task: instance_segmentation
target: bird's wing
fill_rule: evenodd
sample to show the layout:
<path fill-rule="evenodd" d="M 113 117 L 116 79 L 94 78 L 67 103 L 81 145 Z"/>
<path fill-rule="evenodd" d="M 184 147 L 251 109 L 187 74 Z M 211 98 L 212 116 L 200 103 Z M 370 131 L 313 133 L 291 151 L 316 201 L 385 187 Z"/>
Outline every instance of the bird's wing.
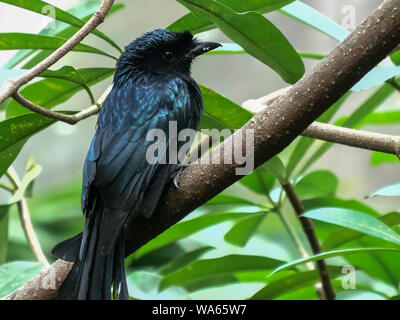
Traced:
<path fill-rule="evenodd" d="M 164 131 L 168 142 L 169 121 L 177 121 L 179 129 L 189 127 L 197 127 L 198 121 L 194 121 L 191 114 L 193 99 L 189 94 L 187 83 L 177 77 L 171 80 L 153 84 L 143 81 L 137 85 L 129 88 L 114 88 L 104 103 L 99 117 L 98 128 L 92 142 L 85 162 L 83 174 L 82 207 L 84 211 L 91 205 L 96 194 L 92 195 L 94 189 L 100 194 L 105 206 L 111 213 L 110 219 L 117 220 L 125 219 L 142 199 L 145 192 L 151 182 L 157 181 L 158 189 L 151 183 L 153 191 L 160 195 L 165 184 L 169 170 L 164 167 L 169 165 L 150 164 L 146 158 L 147 147 L 154 141 L 146 141 L 146 135 L 150 129 L 160 129 Z M 166 153 L 169 149 L 165 149 L 160 152 Z M 201 102 L 201 96 L 195 100 Z"/>

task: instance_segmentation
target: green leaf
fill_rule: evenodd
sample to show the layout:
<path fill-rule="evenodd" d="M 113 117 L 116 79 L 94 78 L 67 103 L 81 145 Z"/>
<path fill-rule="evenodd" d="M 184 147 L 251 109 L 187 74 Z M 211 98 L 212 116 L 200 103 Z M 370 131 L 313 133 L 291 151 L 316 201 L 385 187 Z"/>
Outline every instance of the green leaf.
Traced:
<path fill-rule="evenodd" d="M 371 165 L 375 166 L 386 163 L 394 163 L 398 164 L 399 162 L 399 157 L 396 156 L 396 155 L 379 152 L 373 152 L 370 160 Z"/>
<path fill-rule="evenodd" d="M 258 12 L 262 14 L 272 11 L 276 10 L 289 3 L 293 2 L 295 0 L 249 0 L 245 1 L 241 0 L 219 0 L 218 2 L 228 7 L 234 11 L 239 12 L 254 11 Z M 182 32 L 186 30 L 190 30 L 194 34 L 206 31 L 215 28 L 216 26 L 213 22 L 209 20 L 199 16 L 195 16 L 193 13 L 189 13 L 176 21 L 167 28 L 167 29 L 178 32 Z"/>
<path fill-rule="evenodd" d="M 301 198 L 306 197 L 317 197 L 334 196 L 337 190 L 339 182 L 337 177 L 330 171 L 321 170 L 319 171 L 315 171 L 303 177 L 294 187 L 295 191 Z"/>
<path fill-rule="evenodd" d="M 240 182 L 248 188 L 260 194 L 268 195 L 272 189 L 273 185 L 274 185 L 275 179 L 274 175 L 264 167 L 262 166 L 255 170 L 250 174 L 243 177 Z"/>
<path fill-rule="evenodd" d="M 13 80 L 23 75 L 26 71 L 27 70 L 14 70 L 4 69 L 0 69 L 0 85 L 2 85 L 5 81 L 12 80 Z"/>
<path fill-rule="evenodd" d="M 352 230 L 344 229 L 346 230 L 339 230 L 335 232 L 331 235 L 323 242 L 322 247 L 324 251 L 330 250 L 338 247 L 346 243 L 360 238 L 365 235 L 364 233 Z M 393 212 L 377 218 L 381 222 L 390 227 L 392 227 L 400 224 L 400 213 L 396 212 Z"/>
<path fill-rule="evenodd" d="M 367 115 L 356 127 L 356 128 L 360 128 L 366 125 L 387 125 L 400 123 L 400 111 L 392 110 L 394 111 L 376 112 Z M 342 121 L 346 121 L 348 117 L 344 117 L 346 118 L 339 119 Z"/>
<path fill-rule="evenodd" d="M 8 239 L 8 216 L 9 206 L 7 205 L 4 205 L 0 206 L 0 265 L 2 265 L 6 260 L 7 255 Z"/>
<path fill-rule="evenodd" d="M 82 19 L 85 21 L 89 20 L 93 14 L 99 7 L 99 1 L 87 1 L 79 4 L 75 7 L 67 11 Z M 60 22 L 56 24 L 56 29 L 50 28 L 46 28 L 42 30 L 39 34 L 51 36 L 55 36 L 60 38 L 67 39 L 71 38 L 77 31 L 76 27 Z M 21 50 L 15 55 L 10 59 L 4 67 L 7 68 L 12 68 L 25 59 L 37 51 L 35 50 Z M 29 69 L 33 67 L 42 61 L 50 55 L 54 51 L 50 50 L 40 50 L 34 57 L 24 64 L 22 68 Z M 116 12 L 124 7 L 124 5 L 120 3 L 115 3 L 109 11 L 108 16 L 109 16 Z"/>
<path fill-rule="evenodd" d="M 367 234 L 377 238 L 392 242 L 400 245 L 400 236 L 388 226 L 376 218 L 364 213 L 353 210 L 334 208 L 323 208 L 309 211 L 303 214 L 302 216 L 321 221 L 337 225 Z"/>
<path fill-rule="evenodd" d="M 372 216 L 377 217 L 380 215 L 377 211 L 361 202 L 354 200 L 346 200 L 334 197 L 317 197 L 319 198 L 314 198 L 302 200 L 303 205 L 305 209 L 305 211 L 309 211 L 314 209 L 323 208 L 337 208 L 350 209 L 362 212 Z"/>
<path fill-rule="evenodd" d="M 395 184 L 393 185 L 387 186 L 383 188 L 380 189 L 368 197 L 383 196 L 400 196 L 400 184 Z"/>
<path fill-rule="evenodd" d="M 206 206 L 211 205 L 229 204 L 238 205 L 254 205 L 254 203 L 245 199 L 232 196 L 223 194 L 224 193 L 221 193 L 219 194 L 210 200 L 205 204 Z"/>
<path fill-rule="evenodd" d="M 16 261 L 0 266 L 0 297 L 4 297 L 12 292 L 35 276 L 43 267 L 43 265 L 38 263 L 32 262 L 28 262 Z"/>
<path fill-rule="evenodd" d="M 398 50 L 396 51 L 390 55 L 390 58 L 395 65 L 400 65 L 400 50 Z"/>
<path fill-rule="evenodd" d="M 222 47 L 219 47 L 213 50 L 206 53 L 206 55 L 216 55 L 235 54 L 246 54 L 246 51 L 240 46 L 236 44 L 232 43 L 221 43 Z M 315 53 L 297 51 L 298 55 L 302 58 L 304 58 L 320 60 L 324 58 L 324 55 Z"/>
<path fill-rule="evenodd" d="M 281 261 L 267 257 L 247 255 L 228 255 L 223 257 L 212 259 L 199 260 L 174 273 L 168 275 L 160 282 L 159 289 L 160 291 L 172 286 L 185 286 L 203 279 L 219 276 L 228 275 L 238 272 L 245 271 L 259 270 L 272 269 L 279 265 Z"/>
<path fill-rule="evenodd" d="M 296 1 L 292 3 L 279 10 L 282 13 L 297 20 L 318 30 L 339 41 L 343 41 L 350 33 L 343 27 L 326 16 L 309 6 L 300 1 Z"/>
<path fill-rule="evenodd" d="M 284 294 L 295 291 L 313 284 L 318 282 L 321 280 L 319 275 L 318 270 L 309 271 L 301 272 L 284 277 L 270 283 L 269 283 L 263 288 L 257 292 L 251 297 L 248 299 L 253 300 L 267 300 L 274 299 Z M 331 280 L 337 277 L 341 274 L 342 267 L 328 267 L 328 272 Z"/>
<path fill-rule="evenodd" d="M 385 252 L 400 253 L 400 249 L 388 248 L 354 248 L 350 249 L 347 249 L 325 252 L 305 258 L 295 260 L 291 262 L 282 265 L 274 270 L 269 276 L 270 277 L 274 275 L 279 272 L 292 269 L 300 265 L 310 262 L 326 259 L 334 257 L 350 255 L 365 253 L 376 252 L 381 252 L 379 251 Z"/>
<path fill-rule="evenodd" d="M 25 193 L 29 187 L 37 177 L 38 177 L 42 170 L 42 167 L 34 162 L 33 158 L 30 158 L 30 159 L 27 166 L 26 171 L 22 180 L 20 186 L 8 202 L 11 204 L 16 202 L 22 199 L 25 195 Z"/>
<path fill-rule="evenodd" d="M 197 260 L 203 255 L 211 250 L 215 249 L 216 248 L 210 246 L 206 246 L 189 252 L 181 256 L 167 264 L 167 265 L 160 270 L 160 274 L 164 276 L 168 274 L 170 274 L 179 270 L 183 268 L 189 264 Z"/>
<path fill-rule="evenodd" d="M 220 123 L 227 128 L 234 129 L 238 129 L 242 127 L 247 121 L 251 119 L 252 115 L 250 112 L 228 99 L 214 91 L 204 86 L 199 85 L 203 95 L 204 107 L 204 114 L 216 120 Z"/>
<path fill-rule="evenodd" d="M 244 49 L 250 54 L 274 70 L 288 83 L 295 83 L 301 78 L 305 70 L 302 60 L 286 38 L 274 25 L 261 15 L 255 12 L 250 12 L 239 14 L 216 1 L 210 0 L 177 0 L 195 14 L 205 17 L 217 25 L 220 30 Z"/>
<path fill-rule="evenodd" d="M 356 85 L 352 87 L 352 90 L 358 91 L 365 90 L 377 85 L 381 84 L 387 80 L 397 76 L 400 74 L 400 66 L 390 66 L 386 67 L 376 67 L 366 74 Z"/>
<path fill-rule="evenodd" d="M 343 127 L 352 128 L 356 127 L 367 115 L 371 113 L 377 108 L 393 93 L 394 93 L 395 89 L 389 85 L 385 84 L 377 90 L 363 103 L 350 115 L 344 123 L 340 123 Z M 304 173 L 305 171 L 328 151 L 333 144 L 329 142 L 325 142 L 313 153 L 304 165 L 300 170 L 300 174 Z"/>
<path fill-rule="evenodd" d="M 315 141 L 316 140 L 306 137 L 301 137 L 297 143 L 295 148 L 290 156 L 289 161 L 287 165 L 287 175 L 290 177 L 298 164 Z M 347 93 L 343 96 L 333 105 L 319 117 L 316 121 L 326 123 L 328 123 L 336 113 L 343 104 L 348 97 L 350 93 Z"/>
<path fill-rule="evenodd" d="M 50 7 L 54 8 L 55 18 L 60 21 L 64 22 L 73 26 L 77 28 L 82 28 L 86 22 L 65 11 L 59 8 L 40 0 L 30 1 L 32 0 L 0 0 L 0 2 L 6 3 L 11 5 L 20 7 L 46 16 L 48 12 L 45 7 Z M 92 33 L 106 41 L 120 52 L 122 52 L 121 48 L 110 38 L 99 30 L 96 29 L 92 31 Z"/>
<path fill-rule="evenodd" d="M 278 156 L 276 156 L 267 161 L 264 165 L 263 163 L 263 167 L 271 172 L 280 182 L 283 185 L 287 183 L 287 176 L 286 169 L 283 163 Z"/>
<path fill-rule="evenodd" d="M 22 147 L 30 136 L 44 129 L 56 121 L 37 114 L 28 114 L 26 115 L 20 116 L 0 122 L 0 177 L 4 174 L 7 169 L 15 159 Z"/>
<path fill-rule="evenodd" d="M 265 217 L 266 213 L 261 212 L 257 215 L 252 216 L 241 219 L 235 223 L 235 225 L 225 234 L 224 239 L 227 242 L 235 246 L 244 247 L 251 238 L 255 233 L 258 227 L 261 223 Z"/>
<path fill-rule="evenodd" d="M 95 104 L 95 100 L 93 94 L 90 89 L 86 81 L 80 72 L 74 68 L 70 66 L 63 66 L 63 67 L 57 70 L 46 70 L 39 75 L 40 77 L 49 78 L 55 78 L 62 79 L 73 82 L 81 86 L 85 89 L 89 96 L 91 100 L 91 103 Z"/>
<path fill-rule="evenodd" d="M 134 253 L 135 257 L 139 257 L 149 252 L 181 239 L 185 238 L 206 228 L 220 223 L 240 218 L 251 216 L 258 213 L 223 213 L 221 214 L 207 214 L 203 216 L 186 221 L 184 221 L 174 225 L 157 237 L 149 242 Z"/>
<path fill-rule="evenodd" d="M 61 79 L 45 79 L 26 86 L 20 91 L 21 95 L 36 104 L 49 109 L 61 103 L 66 101 L 77 92 L 83 89 L 82 86 L 72 82 Z M 114 68 L 86 68 L 84 69 L 78 69 L 79 73 L 86 81 L 89 86 L 99 82 L 111 76 L 114 72 Z M 6 107 L 6 118 L 10 118 L 25 114 L 31 113 L 32 112 L 23 107 L 13 100 L 10 100 Z"/>
<path fill-rule="evenodd" d="M 35 34 L 23 33 L 0 33 L 0 50 L 10 50 L 29 49 L 33 49 L 56 50 L 61 46 L 67 41 L 65 39 L 49 36 Z M 103 55 L 111 58 L 115 60 L 118 58 L 108 54 L 103 51 L 93 47 L 80 43 L 75 46 L 72 51 L 92 53 Z"/>

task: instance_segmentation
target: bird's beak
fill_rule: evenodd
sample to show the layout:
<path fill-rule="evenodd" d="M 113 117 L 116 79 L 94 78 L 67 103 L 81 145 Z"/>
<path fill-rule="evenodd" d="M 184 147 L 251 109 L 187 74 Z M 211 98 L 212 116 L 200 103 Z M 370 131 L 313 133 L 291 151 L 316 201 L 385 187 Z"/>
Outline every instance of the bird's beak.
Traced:
<path fill-rule="evenodd" d="M 194 47 L 193 48 L 190 52 L 190 54 L 192 57 L 196 57 L 203 54 L 208 52 L 218 47 L 219 47 L 223 46 L 221 44 L 216 42 L 202 41 L 197 40 Z"/>

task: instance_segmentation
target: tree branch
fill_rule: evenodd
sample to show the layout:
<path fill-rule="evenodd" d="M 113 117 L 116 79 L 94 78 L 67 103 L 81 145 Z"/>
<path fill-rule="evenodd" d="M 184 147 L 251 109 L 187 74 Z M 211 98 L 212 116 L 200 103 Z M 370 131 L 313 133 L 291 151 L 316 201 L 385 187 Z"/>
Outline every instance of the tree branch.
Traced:
<path fill-rule="evenodd" d="M 47 117 L 53 119 L 57 120 L 73 125 L 80 121 L 98 113 L 101 105 L 104 101 L 111 90 L 112 86 L 109 86 L 99 99 L 96 104 L 93 105 L 75 114 L 71 115 L 65 114 L 48 109 L 42 107 L 37 105 L 26 99 L 21 95 L 17 92 L 12 96 L 18 103 L 29 110 Z"/>
<path fill-rule="evenodd" d="M 320 244 L 315 232 L 312 220 L 308 218 L 300 216 L 305 212 L 304 207 L 300 199 L 296 193 L 291 183 L 288 180 L 287 183 L 282 185 L 283 189 L 287 195 L 288 199 L 292 206 L 298 217 L 303 230 L 307 238 L 311 248 L 314 255 L 318 254 L 322 252 Z M 324 298 L 328 300 L 334 300 L 336 295 L 331 282 L 326 264 L 324 260 L 320 260 L 316 261 L 317 267 L 321 280 L 323 293 L 324 293 Z"/>
<path fill-rule="evenodd" d="M 78 44 L 93 30 L 100 24 L 103 22 L 106 15 L 113 5 L 114 0 L 103 0 L 98 10 L 87 22 L 84 26 L 59 48 L 44 60 L 40 63 L 28 71 L 18 79 L 4 82 L 0 89 L 0 104 L 4 102 L 8 98 L 14 95 L 18 91 L 20 87 L 36 77 L 45 70 L 47 69 L 58 61 L 70 51 Z"/>
<path fill-rule="evenodd" d="M 400 0 L 386 0 L 378 9 L 328 55 L 317 64 L 312 73 L 302 79 L 276 100 L 267 108 L 254 116 L 244 127 L 214 149 L 215 154 L 223 154 L 224 149 L 231 149 L 232 142 L 240 136 L 245 137 L 242 133 L 250 129 L 254 130 L 254 158 L 256 167 L 267 161 L 285 148 L 314 121 L 392 51 L 400 42 Z M 203 164 L 193 164 L 182 172 L 179 183 L 182 190 L 178 190 L 172 186 L 167 188 L 151 218 L 139 217 L 129 220 L 126 235 L 126 255 L 130 254 L 173 225 L 197 208 L 218 194 L 241 178 L 235 174 L 235 169 L 243 165 L 235 161 L 231 164 L 218 165 L 214 164 Z M 48 299 L 51 295 L 41 294 L 40 288 L 28 283 L 18 292 L 26 292 L 10 298 L 19 299 Z M 56 273 L 66 275 L 64 267 L 59 267 Z M 54 266 L 59 266 L 63 262 L 57 261 Z M 40 275 L 32 281 L 39 281 Z M 28 294 L 33 290 L 37 295 Z"/>

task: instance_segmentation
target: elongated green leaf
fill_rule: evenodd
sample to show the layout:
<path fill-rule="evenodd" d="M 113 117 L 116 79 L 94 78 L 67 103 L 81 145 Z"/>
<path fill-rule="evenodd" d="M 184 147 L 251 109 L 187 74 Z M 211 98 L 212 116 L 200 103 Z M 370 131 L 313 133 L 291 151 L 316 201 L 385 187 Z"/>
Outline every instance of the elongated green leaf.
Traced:
<path fill-rule="evenodd" d="M 400 236 L 389 227 L 378 219 L 367 214 L 353 210 L 334 208 L 322 208 L 309 211 L 303 214 L 303 216 L 316 220 L 337 225 L 367 234 L 400 245 Z"/>
<path fill-rule="evenodd" d="M 227 275 L 243 271 L 259 270 L 272 269 L 279 265 L 281 261 L 274 259 L 260 256 L 244 255 L 229 255 L 223 257 L 212 259 L 199 260 L 176 272 L 168 275 L 162 280 L 159 286 L 160 291 L 172 286 L 184 286 L 206 278 L 224 275 Z"/>
<path fill-rule="evenodd" d="M 334 233 L 325 240 L 322 245 L 322 249 L 325 251 L 333 249 L 338 247 L 346 243 L 360 238 L 366 234 L 364 233 L 353 230 L 349 230 L 340 230 Z M 380 221 L 390 227 L 392 227 L 400 224 L 400 213 L 396 212 L 393 212 L 377 218 Z"/>
<path fill-rule="evenodd" d="M 305 155 L 307 151 L 312 145 L 315 141 L 315 139 L 311 139 L 307 137 L 301 137 L 298 142 L 289 159 L 287 166 L 287 175 L 290 177 L 298 164 Z M 347 93 L 342 97 L 333 105 L 317 119 L 317 121 L 325 123 L 329 122 L 346 100 L 350 94 Z"/>
<path fill-rule="evenodd" d="M 284 294 L 303 288 L 320 281 L 320 277 L 317 270 L 313 270 L 311 271 L 307 271 L 294 274 L 281 278 L 268 284 L 248 299 L 252 300 L 267 300 L 274 299 Z M 341 274 L 341 267 L 328 267 L 328 272 L 331 280 L 335 278 Z"/>
<path fill-rule="evenodd" d="M 149 242 L 134 253 L 135 257 L 139 257 L 149 252 L 184 238 L 208 227 L 224 222 L 240 218 L 248 217 L 258 213 L 223 213 L 221 214 L 209 214 L 196 218 L 176 224 L 154 239 Z"/>
<path fill-rule="evenodd" d="M 192 263 L 197 260 L 203 255 L 211 250 L 216 249 L 213 247 L 207 246 L 189 252 L 181 256 L 167 264 L 167 265 L 160 270 L 160 274 L 165 276 L 166 275 L 177 271 L 183 268 L 189 264 Z"/>
<path fill-rule="evenodd" d="M 230 205 L 232 204 L 236 206 L 241 205 L 254 205 L 254 203 L 249 200 L 244 199 L 220 193 L 212 199 L 208 201 L 205 205 L 209 206 L 210 205 L 217 205 L 226 204 Z"/>
<path fill-rule="evenodd" d="M 56 121 L 37 114 L 28 114 L 0 122 L 0 175 L 1 177 L 15 159 L 22 147 L 30 136 L 44 129 Z"/>
<path fill-rule="evenodd" d="M 4 69 L 0 69 L 0 85 L 2 85 L 5 81 L 9 80 L 13 80 L 23 75 L 26 70 L 14 70 Z"/>
<path fill-rule="evenodd" d="M 340 256 L 352 255 L 357 254 L 375 252 L 390 252 L 400 254 L 400 249 L 388 248 L 354 248 L 350 249 L 347 249 L 325 252 L 305 258 L 295 260 L 291 262 L 284 264 L 277 268 L 269 275 L 270 277 L 274 275 L 279 272 L 292 269 L 298 266 L 306 263 L 330 258 Z"/>
<path fill-rule="evenodd" d="M 349 35 L 349 31 L 326 16 L 309 6 L 300 1 L 296 1 L 292 3 L 279 10 L 280 12 L 316 29 L 337 40 L 342 41 Z"/>
<path fill-rule="evenodd" d="M 81 86 L 85 89 L 89 96 L 91 100 L 91 103 L 95 104 L 95 100 L 93 94 L 90 89 L 86 81 L 79 71 L 74 68 L 70 66 L 63 66 L 63 67 L 57 70 L 47 70 L 41 73 L 39 77 L 50 78 L 56 78 L 70 81 L 75 83 Z"/>
<path fill-rule="evenodd" d="M 30 1 L 32 0 L 0 0 L 0 2 L 6 3 L 11 5 L 20 7 L 43 15 L 47 15 L 48 11 L 46 8 L 53 8 L 54 10 L 55 18 L 60 21 L 64 22 L 73 26 L 77 28 L 82 28 L 86 22 L 65 11 L 55 6 L 40 0 Z M 122 50 L 115 42 L 99 30 L 96 29 L 91 32 L 109 43 L 112 46 L 122 53 Z"/>
<path fill-rule="evenodd" d="M 232 43 L 222 43 L 222 47 L 219 47 L 213 50 L 206 53 L 206 55 L 215 55 L 234 54 L 246 54 L 246 51 L 240 46 L 236 44 Z M 298 55 L 302 58 L 314 59 L 319 60 L 325 57 L 323 54 L 312 53 L 308 52 L 297 51 Z"/>
<path fill-rule="evenodd" d="M 395 65 L 400 65 L 400 50 L 397 50 L 397 51 L 391 54 L 390 57 L 392 61 Z"/>
<path fill-rule="evenodd" d="M 387 125 L 400 123 L 400 111 L 394 110 L 393 111 L 377 112 L 372 113 L 367 115 L 356 127 L 356 128 L 360 128 L 366 125 Z M 342 121 L 346 121 L 348 117 L 345 117 L 340 120 Z"/>
<path fill-rule="evenodd" d="M 9 206 L 7 205 L 2 205 L 4 206 L 0 206 L 0 265 L 4 264 L 6 260 L 7 255 L 8 239 L 8 216 Z M 0 280 L 1 282 L 1 277 Z"/>
<path fill-rule="evenodd" d="M 6 264 L 0 266 L 0 298 L 7 295 L 28 281 L 36 275 L 44 267 L 41 264 L 33 262 L 22 262 L 19 261 Z"/>
<path fill-rule="evenodd" d="M 214 91 L 204 86 L 200 85 L 201 90 L 203 95 L 204 105 L 205 110 L 204 111 L 205 115 L 210 117 L 218 121 L 221 125 L 231 129 L 237 129 L 243 126 L 247 121 L 251 119 L 252 115 L 250 112 L 228 99 Z M 202 127 L 205 128 L 204 124 Z"/>
<path fill-rule="evenodd" d="M 263 166 L 261 166 L 255 170 L 249 175 L 243 177 L 240 181 L 243 185 L 256 192 L 264 195 L 268 195 L 272 189 L 273 185 L 274 185 L 275 179 L 274 175 Z"/>
<path fill-rule="evenodd" d="M 373 69 L 364 76 L 361 81 L 359 81 L 356 85 L 352 87 L 352 90 L 358 91 L 365 90 L 377 85 L 381 84 L 387 80 L 397 76 L 400 74 L 400 66 L 389 66 L 387 67 L 377 67 Z"/>
<path fill-rule="evenodd" d="M 302 200 L 303 206 L 304 204 L 305 211 L 309 211 L 314 209 L 323 208 L 338 208 L 349 209 L 359 211 L 375 217 L 377 217 L 380 215 L 377 211 L 361 202 L 354 200 L 346 200 L 335 197 L 317 197 L 319 198 L 314 198 Z"/>
<path fill-rule="evenodd" d="M 8 50 L 31 49 L 35 49 L 56 50 L 61 46 L 67 41 L 65 39 L 42 35 L 35 34 L 21 33 L 0 33 L 0 50 Z M 85 52 L 98 54 L 106 56 L 116 60 L 117 58 L 103 51 L 93 47 L 80 43 L 73 48 L 72 51 Z"/>
<path fill-rule="evenodd" d="M 276 10 L 289 3 L 293 2 L 295 0 L 249 0 L 245 1 L 241 0 L 219 0 L 219 2 L 228 7 L 234 11 L 238 12 L 255 11 L 263 14 L 272 11 Z M 198 16 L 196 16 L 192 13 L 190 13 L 176 21 L 167 28 L 173 31 L 182 32 L 188 30 L 195 34 L 201 32 L 209 30 L 216 27 L 216 26 L 213 22 Z"/>
<path fill-rule="evenodd" d="M 50 55 L 54 51 L 50 50 L 41 50 L 38 52 L 35 50 L 21 50 L 8 61 L 4 67 L 7 68 L 12 68 L 25 59 L 34 53 L 36 53 L 33 58 L 26 62 L 21 68 L 29 69 L 33 67 L 42 61 Z M 71 26 L 62 22 L 56 24 L 56 29 L 50 28 L 46 28 L 42 30 L 39 34 L 58 37 L 64 39 L 68 39 L 72 37 L 77 31 L 76 27 Z M 99 5 L 99 1 L 89 1 L 87 2 L 83 2 L 78 4 L 78 6 L 68 10 L 70 13 L 86 21 L 90 18 L 97 9 Z M 116 12 L 124 7 L 124 5 L 120 3 L 115 3 L 112 7 L 107 16 L 109 16 Z"/>
<path fill-rule="evenodd" d="M 297 194 L 301 197 L 317 197 L 334 196 L 338 187 L 339 182 L 337 177 L 330 171 L 321 170 L 312 172 L 301 179 L 294 187 Z"/>
<path fill-rule="evenodd" d="M 68 81 L 60 79 L 45 79 L 26 86 L 20 92 L 24 97 L 41 106 L 47 108 L 51 108 L 61 103 L 66 101 L 77 92 L 83 89 L 81 85 Z M 85 69 L 78 69 L 79 73 L 86 81 L 89 86 L 99 82 L 111 76 L 114 72 L 114 68 L 87 68 Z M 21 106 L 13 100 L 10 100 L 6 107 L 6 117 L 9 118 L 15 117 L 19 115 L 31 113 L 31 112 Z"/>
<path fill-rule="evenodd" d="M 286 184 L 287 178 L 286 168 L 285 167 L 283 163 L 278 156 L 276 156 L 267 161 L 264 165 L 263 163 L 263 167 L 270 171 L 280 182 L 282 184 Z"/>
<path fill-rule="evenodd" d="M 400 196 L 400 183 L 398 184 L 391 185 L 380 189 L 368 197 L 383 196 Z"/>
<path fill-rule="evenodd" d="M 391 85 L 384 84 L 377 90 L 362 104 L 350 115 L 344 123 L 340 123 L 343 127 L 352 128 L 356 127 L 367 115 L 371 113 L 385 101 L 395 90 Z M 304 165 L 300 170 L 300 174 L 304 173 L 305 171 L 328 151 L 333 144 L 328 142 L 326 142 L 313 153 Z"/>
<path fill-rule="evenodd" d="M 274 25 L 261 15 L 255 12 L 250 12 L 238 14 L 220 3 L 212 0 L 177 0 L 195 14 L 205 17 L 217 25 L 220 30 L 246 50 L 250 54 L 277 72 L 286 82 L 295 83 L 301 78 L 304 73 L 304 66 L 302 61 L 295 50 L 281 32 Z"/>
<path fill-rule="evenodd" d="M 383 153 L 379 152 L 373 152 L 370 160 L 371 165 L 375 166 L 386 163 L 399 163 L 399 159 L 396 155 Z"/>
<path fill-rule="evenodd" d="M 35 161 L 31 158 L 29 162 L 25 173 L 20 185 L 18 189 L 10 199 L 8 202 L 10 203 L 14 203 L 18 201 L 24 197 L 27 190 L 31 185 L 35 179 L 39 176 L 42 170 L 42 167 L 34 162 Z"/>
<path fill-rule="evenodd" d="M 234 226 L 225 234 L 224 239 L 227 242 L 236 246 L 244 247 L 254 234 L 258 227 L 265 217 L 266 213 L 260 213 L 257 215 L 251 216 L 240 220 L 236 222 Z"/>

